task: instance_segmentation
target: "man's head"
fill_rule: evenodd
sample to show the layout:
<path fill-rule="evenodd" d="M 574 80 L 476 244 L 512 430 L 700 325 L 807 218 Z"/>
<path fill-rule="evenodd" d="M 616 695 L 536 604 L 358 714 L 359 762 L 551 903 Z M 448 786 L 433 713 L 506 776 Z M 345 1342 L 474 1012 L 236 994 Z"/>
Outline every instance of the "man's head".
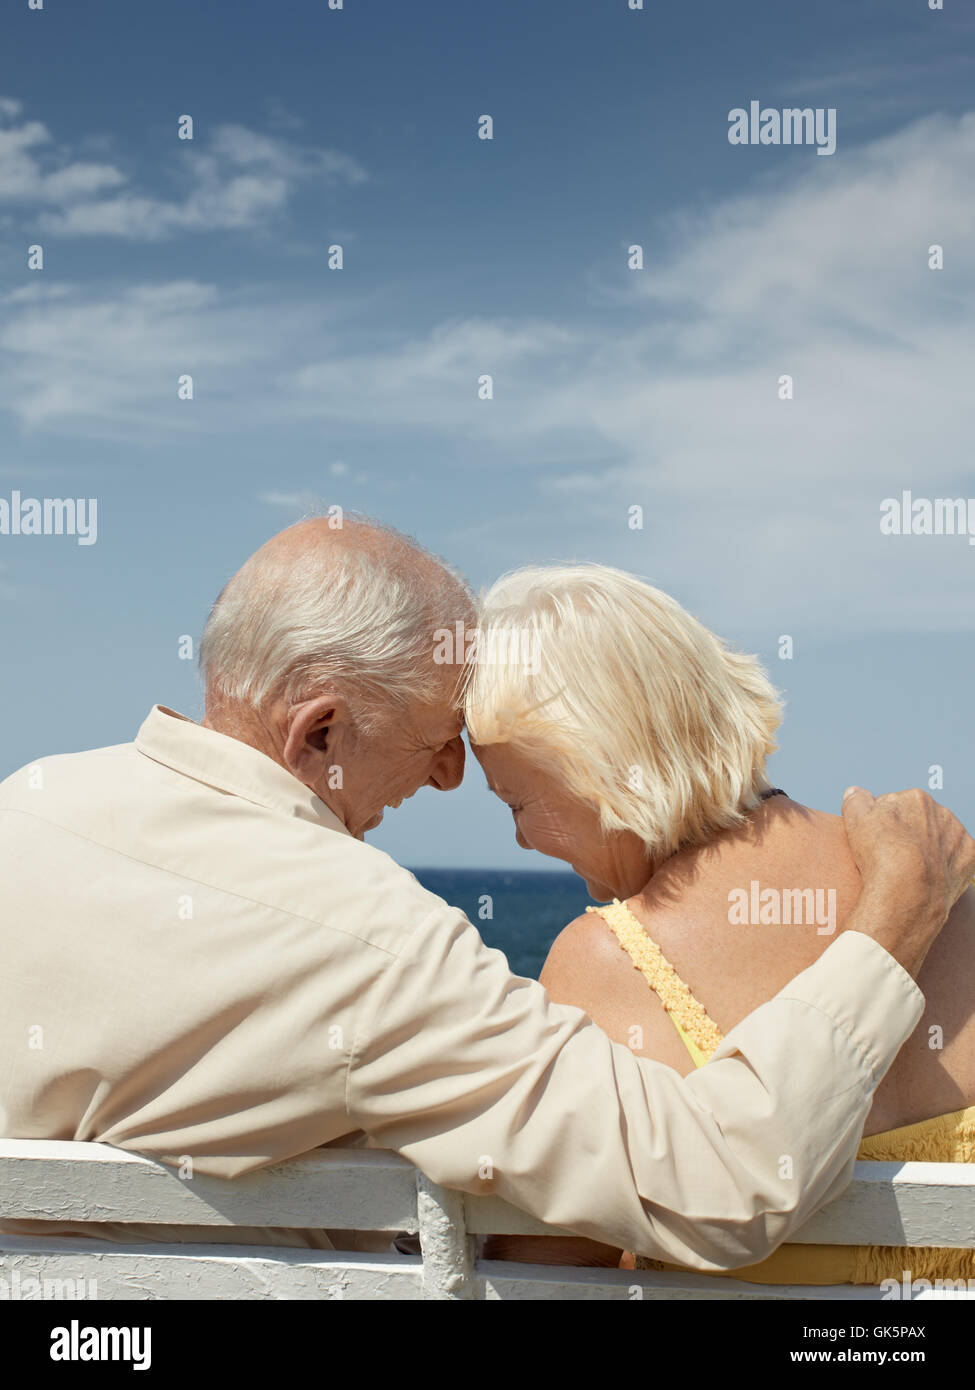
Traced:
<path fill-rule="evenodd" d="M 205 726 L 247 742 L 273 758 L 318 795 L 358 838 L 379 824 L 385 806 L 395 806 L 426 784 L 450 791 L 463 779 L 461 689 L 463 666 L 436 662 L 435 630 L 473 623 L 476 603 L 464 579 L 448 565 L 396 531 L 373 521 L 345 517 L 339 527 L 329 517 L 304 521 L 270 538 L 227 584 L 214 605 L 201 641 L 200 662 L 206 685 Z"/>

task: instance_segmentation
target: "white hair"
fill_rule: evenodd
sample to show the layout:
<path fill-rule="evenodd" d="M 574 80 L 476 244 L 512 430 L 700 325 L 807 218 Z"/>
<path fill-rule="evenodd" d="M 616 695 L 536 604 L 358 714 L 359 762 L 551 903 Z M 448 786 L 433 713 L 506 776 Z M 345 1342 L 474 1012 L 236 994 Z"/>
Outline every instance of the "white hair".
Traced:
<path fill-rule="evenodd" d="M 531 661 L 473 661 L 466 693 L 466 724 L 474 744 L 510 743 L 536 764 L 554 772 L 572 793 L 599 809 L 604 831 L 627 830 L 639 835 L 653 858 L 665 857 L 683 845 L 704 843 L 720 831 L 741 823 L 769 785 L 765 775 L 765 759 L 776 747 L 773 735 L 781 720 L 781 702 L 756 658 L 732 650 L 666 594 L 634 576 L 610 567 L 585 564 L 522 569 L 502 577 L 484 597 L 479 628 L 487 654 L 503 649 L 531 653 Z"/>
<path fill-rule="evenodd" d="M 400 706 L 432 699 L 443 689 L 443 675 L 433 663 L 434 630 L 473 615 L 476 603 L 464 577 L 448 563 L 424 550 L 414 540 L 372 519 L 345 515 L 343 526 L 348 534 L 334 545 L 308 545 L 293 553 L 281 548 L 258 551 L 225 586 L 213 606 L 200 643 L 200 668 L 210 694 L 261 709 L 271 698 L 297 702 L 334 680 L 362 694 L 368 711 L 391 702 Z M 381 545 L 355 545 L 355 527 L 361 528 L 366 541 L 380 537 Z"/>

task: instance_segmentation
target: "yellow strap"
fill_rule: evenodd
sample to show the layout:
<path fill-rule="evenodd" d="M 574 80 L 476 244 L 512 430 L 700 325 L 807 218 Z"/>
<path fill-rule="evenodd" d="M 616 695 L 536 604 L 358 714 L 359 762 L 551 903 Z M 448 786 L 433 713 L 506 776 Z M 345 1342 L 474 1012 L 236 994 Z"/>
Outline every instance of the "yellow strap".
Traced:
<path fill-rule="evenodd" d="M 612 904 L 599 907 L 588 907 L 586 912 L 596 912 L 605 920 L 634 964 L 641 972 L 669 1015 L 696 1066 L 703 1066 L 722 1041 L 721 1031 L 629 909 L 615 898 Z"/>
<path fill-rule="evenodd" d="M 696 1067 L 700 1068 L 705 1065 L 709 1058 L 683 1028 L 673 1013 L 668 1010 L 668 1015 L 674 1024 Z"/>

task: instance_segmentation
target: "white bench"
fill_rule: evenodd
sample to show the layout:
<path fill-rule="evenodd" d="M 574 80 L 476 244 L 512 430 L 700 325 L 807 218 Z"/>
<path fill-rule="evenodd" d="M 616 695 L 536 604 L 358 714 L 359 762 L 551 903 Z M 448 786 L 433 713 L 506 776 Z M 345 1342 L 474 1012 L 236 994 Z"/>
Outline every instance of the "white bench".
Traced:
<path fill-rule="evenodd" d="M 56 1141 L 0 1140 L 0 1219 L 112 1221 L 213 1227 L 213 1243 L 116 1245 L 97 1238 L 0 1236 L 0 1280 L 6 1297 L 66 1297 L 95 1285 L 98 1299 L 777 1299 L 881 1299 L 884 1291 L 871 1286 L 765 1286 L 704 1275 L 524 1264 L 476 1259 L 476 1236 L 492 1234 L 569 1234 L 542 1224 L 499 1199 L 444 1190 L 398 1155 L 383 1151 L 324 1149 L 232 1181 L 203 1177 L 183 1181 L 171 1170 L 145 1157 L 105 1145 Z M 975 1247 L 975 1165 L 859 1163 L 849 1189 L 791 1239 L 801 1243 Z M 221 1228 L 234 1226 L 312 1227 L 419 1233 L 423 1256 L 220 1244 Z M 912 1297 L 975 1297 L 975 1292 L 920 1290 Z"/>

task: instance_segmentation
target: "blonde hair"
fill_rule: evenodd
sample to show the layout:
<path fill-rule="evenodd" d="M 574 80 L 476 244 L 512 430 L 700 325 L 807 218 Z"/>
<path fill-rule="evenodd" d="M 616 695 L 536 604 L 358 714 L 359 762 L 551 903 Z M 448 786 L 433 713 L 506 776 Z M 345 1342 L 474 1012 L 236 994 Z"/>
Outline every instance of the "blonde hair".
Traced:
<path fill-rule="evenodd" d="M 740 824 L 769 786 L 764 770 L 782 715 L 781 701 L 756 658 L 733 650 L 664 593 L 632 575 L 610 567 L 584 564 L 520 569 L 499 579 L 484 598 L 479 627 L 479 647 L 467 675 L 466 722 L 474 744 L 510 743 L 540 767 L 551 766 L 575 795 L 599 808 L 604 831 L 627 830 L 639 835 L 653 858 L 665 857 L 683 845 L 704 843 L 720 831 Z M 492 660 L 501 651 L 522 653 L 520 660 Z"/>

